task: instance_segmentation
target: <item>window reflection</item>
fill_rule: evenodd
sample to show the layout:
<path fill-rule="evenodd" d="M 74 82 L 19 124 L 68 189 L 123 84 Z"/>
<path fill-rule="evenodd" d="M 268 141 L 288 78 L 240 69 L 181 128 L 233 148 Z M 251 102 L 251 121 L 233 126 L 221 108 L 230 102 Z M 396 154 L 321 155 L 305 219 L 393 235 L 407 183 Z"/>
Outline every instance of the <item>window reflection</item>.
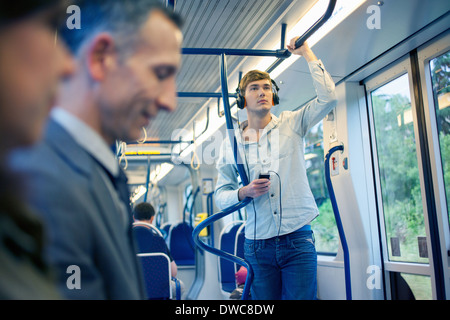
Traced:
<path fill-rule="evenodd" d="M 435 108 L 440 147 L 441 160 L 443 172 L 447 205 L 447 213 L 450 206 L 450 127 L 450 52 L 448 52 L 430 61 L 430 70 L 432 82 L 433 95 Z M 450 221 L 450 213 L 449 215 L 449 223 Z"/>
<path fill-rule="evenodd" d="M 428 263 L 428 255 L 421 245 L 426 235 L 425 231 L 423 210 L 414 132 L 408 74 L 405 74 L 371 92 L 371 97 L 374 121 L 382 200 L 383 211 L 389 258 L 392 261 L 417 262 Z"/>

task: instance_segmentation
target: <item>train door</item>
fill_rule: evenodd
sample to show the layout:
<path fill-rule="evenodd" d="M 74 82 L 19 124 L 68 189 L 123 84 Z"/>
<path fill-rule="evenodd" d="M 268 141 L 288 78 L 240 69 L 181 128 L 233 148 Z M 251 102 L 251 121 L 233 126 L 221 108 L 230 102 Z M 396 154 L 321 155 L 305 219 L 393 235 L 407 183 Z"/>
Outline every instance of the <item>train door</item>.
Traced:
<path fill-rule="evenodd" d="M 448 32 L 438 39 L 412 51 L 406 56 L 364 81 L 369 109 L 369 115 L 380 234 L 385 273 L 386 299 L 450 299 L 449 242 L 450 158 L 450 49 L 450 36 Z"/>

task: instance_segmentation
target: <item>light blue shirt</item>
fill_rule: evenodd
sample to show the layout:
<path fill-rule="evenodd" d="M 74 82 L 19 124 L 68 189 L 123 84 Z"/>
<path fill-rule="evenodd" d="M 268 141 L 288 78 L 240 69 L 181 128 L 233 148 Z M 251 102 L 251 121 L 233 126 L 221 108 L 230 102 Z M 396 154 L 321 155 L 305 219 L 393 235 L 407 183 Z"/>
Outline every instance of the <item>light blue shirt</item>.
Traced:
<path fill-rule="evenodd" d="M 304 155 L 304 137 L 310 128 L 322 120 L 337 104 L 334 82 L 320 60 L 308 63 L 317 97 L 299 110 L 282 112 L 278 118 L 273 114 L 270 122 L 261 133 L 259 142 L 243 142 L 240 130 L 246 127 L 246 122 L 242 123 L 241 129 L 236 129 L 235 134 L 237 138 L 238 149 L 244 162 L 244 166 L 250 181 L 257 179 L 260 173 L 270 172 L 271 185 L 268 193 L 256 198 L 245 207 L 248 215 L 245 231 L 245 237 L 250 240 L 257 239 L 266 239 L 290 233 L 310 223 L 319 213 L 316 203 L 308 182 L 306 171 Z M 237 169 L 229 139 L 227 137 L 222 144 L 218 161 L 216 165 L 218 176 L 215 192 L 216 205 L 222 210 L 239 202 L 238 195 L 239 186 Z M 279 177 L 274 172 L 278 173 Z"/>

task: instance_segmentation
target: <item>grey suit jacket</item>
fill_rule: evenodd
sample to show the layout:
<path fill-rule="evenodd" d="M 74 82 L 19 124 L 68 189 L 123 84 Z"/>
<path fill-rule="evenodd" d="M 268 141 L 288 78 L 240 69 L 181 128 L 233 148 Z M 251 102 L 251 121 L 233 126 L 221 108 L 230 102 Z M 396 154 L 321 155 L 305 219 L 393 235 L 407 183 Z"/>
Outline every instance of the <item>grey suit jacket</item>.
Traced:
<path fill-rule="evenodd" d="M 71 136 L 56 122 L 49 120 L 44 141 L 31 149 L 18 152 L 13 156 L 11 166 L 24 175 L 26 181 L 28 202 L 43 219 L 48 237 L 47 255 L 50 263 L 55 269 L 58 279 L 59 287 L 64 297 L 71 299 L 145 299 L 140 265 L 136 257 L 136 247 L 131 230 L 131 217 L 128 225 L 124 225 L 123 217 L 115 205 L 111 194 L 102 175 L 104 169 L 93 157 L 77 144 Z"/>

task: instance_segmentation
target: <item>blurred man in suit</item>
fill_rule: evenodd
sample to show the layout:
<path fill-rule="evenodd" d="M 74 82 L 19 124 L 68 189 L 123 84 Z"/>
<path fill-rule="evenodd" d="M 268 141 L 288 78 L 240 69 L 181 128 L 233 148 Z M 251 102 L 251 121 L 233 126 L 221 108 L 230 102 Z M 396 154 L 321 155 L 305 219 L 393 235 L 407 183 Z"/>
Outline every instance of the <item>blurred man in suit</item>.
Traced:
<path fill-rule="evenodd" d="M 182 36 L 178 17 L 154 0 L 117 1 L 87 0 L 78 2 L 81 14 L 81 29 L 63 29 L 61 35 L 67 42 L 76 59 L 77 73 L 62 84 L 61 97 L 51 115 L 44 142 L 36 148 L 17 155 L 15 162 L 17 168 L 28 177 L 29 201 L 41 214 L 45 220 L 50 235 L 48 250 L 49 259 L 56 266 L 60 290 L 65 297 L 72 299 L 144 299 L 144 290 L 131 229 L 132 220 L 125 174 L 119 166 L 111 149 L 116 140 L 128 141 L 138 139 L 141 131 L 160 110 L 173 111 L 176 106 L 175 76 L 180 64 Z"/>

